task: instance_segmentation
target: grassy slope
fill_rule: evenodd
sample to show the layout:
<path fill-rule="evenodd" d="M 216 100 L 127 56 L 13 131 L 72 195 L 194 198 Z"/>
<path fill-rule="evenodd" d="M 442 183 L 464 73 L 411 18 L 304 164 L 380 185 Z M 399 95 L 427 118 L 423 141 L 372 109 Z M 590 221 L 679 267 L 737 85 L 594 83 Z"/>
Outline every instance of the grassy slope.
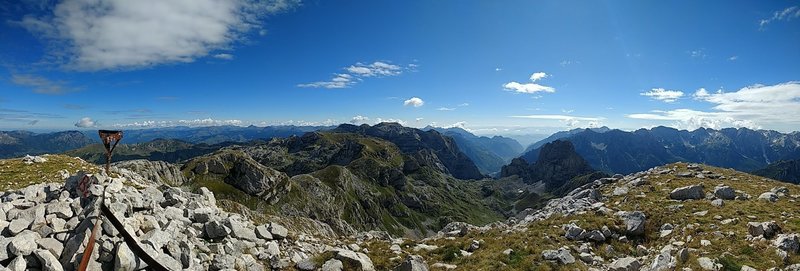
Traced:
<path fill-rule="evenodd" d="M 725 254 L 731 254 L 726 260 L 732 266 L 748 265 L 761 270 L 780 265 L 775 248 L 764 242 L 753 243 L 744 239 L 747 235 L 747 222 L 777 221 L 786 233 L 800 233 L 800 204 L 793 197 L 783 197 L 775 204 L 755 199 L 762 193 L 779 186 L 788 187 L 792 195 L 800 195 L 800 186 L 775 181 L 731 170 L 705 166 L 705 169 L 728 176 L 726 180 L 679 178 L 672 175 L 651 175 L 649 185 L 632 188 L 629 194 L 622 196 L 610 196 L 616 184 L 605 186 L 601 192 L 609 198 L 605 202 L 606 206 L 615 210 L 641 210 L 647 214 L 646 237 L 628 242 L 612 241 L 593 246 L 593 251 L 609 262 L 615 258 L 630 255 L 636 256 L 635 246 L 640 244 L 657 250 L 673 241 L 686 241 L 686 236 L 692 235 L 693 239 L 685 246 L 698 249 L 685 263 L 679 263 L 678 268 L 687 267 L 698 270 L 697 257 L 721 258 Z M 424 251 L 410 252 L 416 242 L 408 241 L 402 246 L 404 251 L 422 255 L 429 264 L 441 262 L 459 265 L 458 270 L 584 270 L 589 268 L 577 259 L 577 252 L 571 252 L 578 262 L 568 266 L 558 266 L 542 259 L 541 252 L 547 249 L 556 249 L 562 246 L 578 246 L 578 242 L 570 241 L 565 238 L 561 225 L 574 222 L 585 229 L 600 229 L 604 224 L 613 229 L 616 224 L 621 225 L 620 221 L 612 215 L 588 213 L 574 216 L 557 216 L 530 224 L 526 231 L 507 233 L 500 229 L 492 229 L 485 233 L 473 233 L 450 240 L 442 239 L 425 242 L 430 245 L 438 245 L 439 249 L 429 252 Z M 673 188 L 704 183 L 706 192 L 713 191 L 713 187 L 721 182 L 749 194 L 754 197 L 746 201 L 726 201 L 723 207 L 713 207 L 708 200 L 673 201 L 666 198 Z M 389 250 L 389 243 L 378 241 L 369 244 L 370 256 L 379 270 L 391 269 L 400 262 L 389 259 L 396 255 Z M 486 243 L 470 257 L 452 257 L 454 251 L 467 248 L 472 240 L 482 240 Z M 676 231 L 664 238 L 658 238 L 658 230 L 663 223 L 676 224 Z M 734 236 L 718 238 L 713 235 L 714 231 L 732 232 Z M 725 225 L 719 221 L 727 218 L 740 218 L 736 222 Z M 684 207 L 676 211 L 667 210 L 668 206 L 681 203 Z M 605 253 L 605 245 L 611 245 L 617 253 L 612 255 Z M 711 240 L 712 246 L 700 247 L 701 239 Z M 794 254 L 790 259 L 791 264 L 800 262 L 800 256 Z M 676 163 L 665 166 L 685 169 L 685 164 Z M 704 216 L 697 216 L 692 213 L 707 210 L 708 214 Z M 515 252 L 507 256 L 501 252 L 509 248 Z M 686 229 L 687 224 L 696 224 L 693 230 Z M 646 264 L 656 256 L 652 252 Z M 643 197 L 635 196 L 644 193 Z"/>
<path fill-rule="evenodd" d="M 0 191 L 4 191 L 22 188 L 34 184 L 52 182 L 62 182 L 63 180 L 58 172 L 63 169 L 68 170 L 71 175 L 80 170 L 88 172 L 95 173 L 99 171 L 99 167 L 95 165 L 73 157 L 62 155 L 42 155 L 48 161 L 41 163 L 35 163 L 28 165 L 22 162 L 22 158 L 4 159 L 0 161 Z"/>

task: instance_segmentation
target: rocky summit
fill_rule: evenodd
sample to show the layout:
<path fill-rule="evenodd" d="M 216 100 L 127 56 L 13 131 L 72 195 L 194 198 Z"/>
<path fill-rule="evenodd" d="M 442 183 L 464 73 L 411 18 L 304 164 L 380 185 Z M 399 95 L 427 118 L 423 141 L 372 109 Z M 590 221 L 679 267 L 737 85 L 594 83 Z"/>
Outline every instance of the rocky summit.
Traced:
<path fill-rule="evenodd" d="M 213 154 L 198 157 L 182 167 L 163 162 L 129 161 L 114 164 L 110 175 L 75 158 L 53 155 L 2 160 L 2 168 L 14 166 L 18 177 L 34 171 L 46 181 L 8 186 L 0 195 L 0 265 L 9 270 L 76 270 L 88 245 L 93 226 L 99 224 L 87 270 L 148 270 L 147 258 L 152 258 L 168 270 L 613 270 L 800 270 L 800 187 L 728 169 L 685 163 L 670 164 L 631 174 L 597 178 L 582 182 L 563 194 L 534 207 L 498 213 L 482 222 L 447 221 L 428 233 L 420 235 L 384 229 L 386 224 L 369 224 L 372 212 L 386 212 L 396 219 L 403 217 L 377 201 L 357 214 L 347 210 L 357 202 L 337 201 L 353 192 L 367 202 L 380 199 L 365 191 L 381 191 L 390 187 L 403 205 L 402 196 L 423 186 L 413 181 L 424 176 L 439 176 L 447 187 L 471 188 L 468 181 L 447 179 L 442 170 L 433 175 L 418 175 L 436 168 L 425 166 L 415 171 L 402 170 L 403 186 L 366 177 L 382 175 L 362 168 L 363 158 L 375 159 L 372 163 L 403 168 L 400 162 L 412 159 L 381 139 L 346 133 L 314 133 L 307 136 L 274 141 L 266 145 L 224 149 Z M 472 183 L 477 189 L 472 196 L 452 192 L 440 195 L 468 198 L 523 188 L 527 185 L 516 177 Z M 496 212 L 486 198 L 469 203 L 476 209 L 464 214 Z M 109 217 L 101 214 L 101 203 L 118 218 L 124 230 L 114 227 Z M 319 190 L 333 180 L 346 190 Z M 293 160 L 295 166 L 276 164 L 275 156 Z M 328 204 L 345 208 L 344 214 L 321 207 Z M 336 215 L 325 220 L 323 209 Z M 88 179 L 92 185 L 80 186 L 81 179 Z M 324 186 L 312 185 L 315 178 Z M 128 234 L 136 242 L 125 241 Z M 225 191 L 244 197 L 238 199 Z"/>

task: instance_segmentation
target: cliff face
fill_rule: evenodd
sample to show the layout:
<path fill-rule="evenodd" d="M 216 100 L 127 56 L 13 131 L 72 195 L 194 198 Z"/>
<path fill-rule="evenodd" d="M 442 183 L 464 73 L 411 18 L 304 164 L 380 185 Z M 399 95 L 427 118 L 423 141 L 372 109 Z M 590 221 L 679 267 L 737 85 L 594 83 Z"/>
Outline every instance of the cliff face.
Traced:
<path fill-rule="evenodd" d="M 543 146 L 535 163 L 529 165 L 523 158 L 515 158 L 510 165 L 504 166 L 501 172 L 501 177 L 506 177 L 514 175 L 518 176 L 528 183 L 533 183 L 541 181 L 551 190 L 556 189 L 564 185 L 574 178 L 595 172 L 582 157 L 576 153 L 572 144 L 568 141 L 556 140 Z"/>
<path fill-rule="evenodd" d="M 145 180 L 150 180 L 157 184 L 165 184 L 173 186 L 180 186 L 187 182 L 187 178 L 183 174 L 178 166 L 162 161 L 151 161 L 141 159 L 143 160 L 132 160 L 119 162 L 112 164 L 115 168 L 125 169 L 139 174 Z"/>

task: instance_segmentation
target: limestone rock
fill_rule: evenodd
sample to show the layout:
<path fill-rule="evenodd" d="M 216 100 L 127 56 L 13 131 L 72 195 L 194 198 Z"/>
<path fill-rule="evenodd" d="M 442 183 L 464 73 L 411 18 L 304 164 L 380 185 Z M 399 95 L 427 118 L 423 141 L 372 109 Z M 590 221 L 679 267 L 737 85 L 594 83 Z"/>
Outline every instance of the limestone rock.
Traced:
<path fill-rule="evenodd" d="M 622 212 L 618 214 L 622 219 L 625 226 L 625 234 L 630 235 L 636 236 L 643 235 L 645 231 L 645 226 L 646 216 L 643 212 L 637 211 L 631 212 Z"/>
<path fill-rule="evenodd" d="M 613 261 L 609 267 L 609 270 L 616 271 L 636 271 L 640 269 L 641 268 L 641 264 L 636 258 L 630 257 L 624 257 L 626 258 L 615 259 L 617 260 Z"/>
<path fill-rule="evenodd" d="M 690 186 L 680 187 L 675 189 L 671 191 L 669 195 L 670 199 L 679 200 L 683 200 L 700 199 L 704 198 L 705 194 L 703 191 L 703 185 L 692 185 Z"/>
<path fill-rule="evenodd" d="M 36 240 L 41 237 L 37 233 L 30 231 L 24 231 L 13 238 L 8 246 L 8 251 L 17 256 L 26 256 L 31 254 L 37 247 Z"/>
<path fill-rule="evenodd" d="M 273 237 L 274 238 L 280 240 L 286 238 L 288 235 L 288 230 L 284 227 L 278 224 L 273 222 L 274 223 L 270 223 L 269 230 L 269 231 Z"/>
<path fill-rule="evenodd" d="M 715 187 L 714 192 L 715 197 L 725 200 L 734 200 L 736 197 L 735 191 L 734 189 L 730 187 L 725 185 L 723 185 Z"/>
<path fill-rule="evenodd" d="M 37 258 L 42 267 L 41 271 L 62 271 L 64 270 L 62 266 L 56 257 L 51 252 L 47 250 L 39 249 L 34 252 L 35 257 Z"/>
<path fill-rule="evenodd" d="M 363 253 L 340 249 L 335 251 L 335 258 L 345 263 L 350 266 L 354 266 L 361 269 L 363 271 L 374 271 L 375 269 L 371 260 L 368 256 Z"/>
<path fill-rule="evenodd" d="M 394 271 L 428 271 L 429 267 L 422 257 L 418 255 L 408 255 L 403 261 L 400 265 L 395 268 Z"/>
<path fill-rule="evenodd" d="M 341 271 L 344 269 L 342 261 L 335 259 L 330 259 L 323 264 L 321 268 L 321 271 Z"/>
<path fill-rule="evenodd" d="M 546 260 L 556 261 L 561 264 L 570 264 L 575 262 L 575 258 L 571 254 L 568 248 L 564 247 L 555 250 L 546 250 L 542 252 L 542 257 Z"/>
<path fill-rule="evenodd" d="M 772 202 L 776 202 L 778 199 L 779 198 L 777 194 L 772 192 L 766 192 L 759 195 L 758 199 L 761 200 Z"/>

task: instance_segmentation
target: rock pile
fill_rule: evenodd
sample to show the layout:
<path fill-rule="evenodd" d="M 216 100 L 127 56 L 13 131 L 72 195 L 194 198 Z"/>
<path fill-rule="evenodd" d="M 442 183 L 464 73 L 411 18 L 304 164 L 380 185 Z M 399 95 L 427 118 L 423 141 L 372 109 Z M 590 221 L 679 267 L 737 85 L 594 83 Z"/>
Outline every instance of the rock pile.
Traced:
<path fill-rule="evenodd" d="M 55 183 L 34 185 L 15 191 L 5 191 L 0 196 L 0 262 L 7 262 L 10 270 L 40 269 L 45 270 L 75 270 L 81 259 L 95 223 L 100 223 L 101 227 L 96 237 L 88 270 L 139 270 L 148 266 L 124 240 L 119 230 L 112 226 L 107 217 L 100 216 L 100 196 L 105 195 L 104 203 L 124 225 L 125 231 L 133 235 L 148 255 L 170 270 L 254 270 L 283 269 L 295 266 L 327 251 L 333 251 L 339 263 L 328 261 L 325 270 L 342 270 L 343 266 L 360 266 L 362 270 L 374 270 L 370 259 L 365 254 L 347 249 L 334 247 L 314 238 L 301 234 L 294 235 L 286 228 L 275 222 L 257 224 L 239 214 L 229 213 L 219 208 L 213 193 L 202 187 L 197 194 L 168 186 L 137 188 L 126 185 L 129 181 L 126 177 L 111 178 L 103 174 L 90 175 L 79 173 L 62 184 Z M 88 198 L 81 198 L 75 191 L 78 181 L 85 175 L 92 179 Z"/>

